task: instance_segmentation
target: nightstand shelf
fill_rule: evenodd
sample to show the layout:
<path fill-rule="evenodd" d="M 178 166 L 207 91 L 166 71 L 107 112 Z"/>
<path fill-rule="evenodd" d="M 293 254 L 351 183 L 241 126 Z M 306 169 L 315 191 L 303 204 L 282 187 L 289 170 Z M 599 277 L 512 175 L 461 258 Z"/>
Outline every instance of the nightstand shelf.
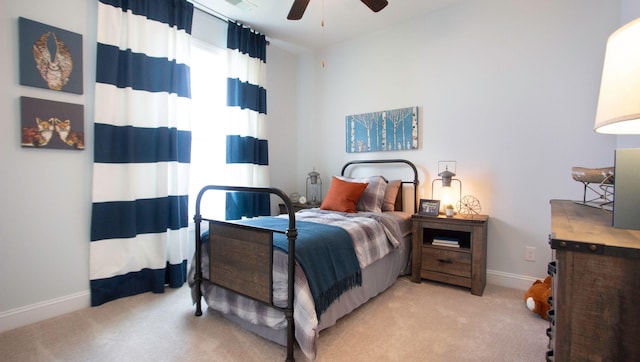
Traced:
<path fill-rule="evenodd" d="M 412 280 L 419 283 L 423 279 L 432 280 L 466 287 L 471 289 L 471 294 L 482 296 L 486 283 L 487 226 L 488 222 L 488 215 L 462 216 L 449 217 L 441 216 L 435 217 L 416 214 L 413 217 L 413 239 Z M 443 246 L 438 245 L 438 238 Z"/>

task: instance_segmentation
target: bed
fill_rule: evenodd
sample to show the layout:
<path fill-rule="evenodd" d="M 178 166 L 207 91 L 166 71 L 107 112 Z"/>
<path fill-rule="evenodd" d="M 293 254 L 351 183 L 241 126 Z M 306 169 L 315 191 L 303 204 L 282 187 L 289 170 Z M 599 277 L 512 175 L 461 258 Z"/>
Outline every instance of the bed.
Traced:
<path fill-rule="evenodd" d="M 287 360 L 293 360 L 293 349 L 296 342 L 308 359 L 315 359 L 319 332 L 333 325 L 341 318 L 391 286 L 399 276 L 410 273 L 411 235 L 411 215 L 416 212 L 418 176 L 416 166 L 408 160 L 395 159 L 391 160 L 358 160 L 349 162 L 344 165 L 339 176 L 334 177 L 321 208 L 304 209 L 294 213 L 292 202 L 284 192 L 275 188 L 256 188 L 210 185 L 201 190 L 196 201 L 195 230 L 196 250 L 189 274 L 189 282 L 197 316 L 202 314 L 201 299 L 210 307 L 243 328 L 287 347 Z M 280 197 L 288 212 L 282 215 L 241 220 L 223 221 L 203 218 L 200 214 L 200 205 L 203 195 L 212 190 L 230 192 L 254 192 L 267 193 Z M 406 177 L 398 179 L 386 178 L 378 173 L 365 177 L 352 177 L 352 171 L 358 168 L 385 170 L 390 167 L 394 169 L 403 168 Z M 355 201 L 351 189 L 361 190 Z M 345 197 L 349 207 L 343 210 Z M 200 224 L 208 226 L 204 233 Z"/>

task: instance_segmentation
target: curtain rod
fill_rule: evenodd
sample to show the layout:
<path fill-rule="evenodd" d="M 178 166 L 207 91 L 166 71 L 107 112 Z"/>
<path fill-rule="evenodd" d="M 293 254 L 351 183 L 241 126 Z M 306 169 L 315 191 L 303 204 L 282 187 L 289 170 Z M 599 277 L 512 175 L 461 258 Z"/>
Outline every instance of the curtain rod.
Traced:
<path fill-rule="evenodd" d="M 232 19 L 201 3 L 200 1 L 196 0 L 189 0 L 194 6 L 196 8 L 224 22 L 226 22 L 230 21 L 235 23 L 239 23 L 236 20 Z M 267 47 L 270 43 L 267 39 L 266 43 Z"/>
<path fill-rule="evenodd" d="M 231 22 L 235 22 L 237 21 L 226 16 L 207 6 L 196 0 L 189 0 L 196 8 L 220 20 L 224 22 L 233 21 Z"/>

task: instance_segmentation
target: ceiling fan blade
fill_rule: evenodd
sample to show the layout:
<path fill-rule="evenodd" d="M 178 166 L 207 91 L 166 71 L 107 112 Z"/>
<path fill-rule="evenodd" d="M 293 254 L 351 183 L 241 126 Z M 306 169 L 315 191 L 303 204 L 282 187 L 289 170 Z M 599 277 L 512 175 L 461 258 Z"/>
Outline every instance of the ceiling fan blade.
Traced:
<path fill-rule="evenodd" d="M 361 0 L 364 4 L 368 6 L 373 12 L 378 12 L 384 8 L 388 5 L 388 1 L 386 0 Z"/>
<path fill-rule="evenodd" d="M 310 0 L 294 0 L 294 2 L 287 17 L 287 19 L 292 20 L 300 20 L 302 17 L 305 11 Z"/>

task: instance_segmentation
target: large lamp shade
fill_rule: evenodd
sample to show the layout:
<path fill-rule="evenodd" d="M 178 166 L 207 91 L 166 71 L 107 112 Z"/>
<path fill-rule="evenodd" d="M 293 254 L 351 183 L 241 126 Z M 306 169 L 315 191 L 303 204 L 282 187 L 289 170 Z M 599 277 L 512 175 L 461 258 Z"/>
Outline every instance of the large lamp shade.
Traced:
<path fill-rule="evenodd" d="M 640 134 L 640 18 L 621 27 L 610 36 L 607 43 L 602 75 L 601 85 L 595 123 L 595 131 L 599 133 L 612 134 Z"/>

